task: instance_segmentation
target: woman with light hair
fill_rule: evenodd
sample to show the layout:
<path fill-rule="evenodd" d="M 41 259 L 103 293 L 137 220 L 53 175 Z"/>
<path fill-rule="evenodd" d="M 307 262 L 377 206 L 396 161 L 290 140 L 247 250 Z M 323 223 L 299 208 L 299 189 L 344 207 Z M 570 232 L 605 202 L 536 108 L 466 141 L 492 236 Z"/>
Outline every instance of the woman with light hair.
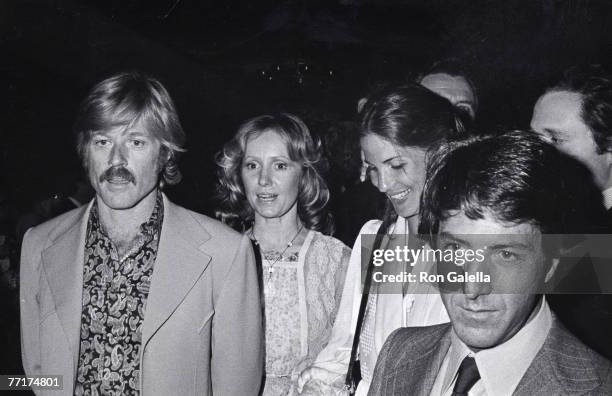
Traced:
<path fill-rule="evenodd" d="M 325 207 L 330 195 L 328 189 L 317 169 L 321 154 L 306 125 L 297 117 L 289 114 L 261 115 L 245 122 L 231 141 L 226 144 L 217 159 L 219 182 L 218 192 L 221 208 L 218 212 L 219 217 L 237 229 L 247 234 L 252 240 L 259 268 L 264 315 L 266 359 L 263 395 L 284 395 L 294 393 L 298 374 L 309 366 L 328 341 L 338 308 L 350 252 L 349 248 L 336 239 L 324 234 L 330 227 Z"/>

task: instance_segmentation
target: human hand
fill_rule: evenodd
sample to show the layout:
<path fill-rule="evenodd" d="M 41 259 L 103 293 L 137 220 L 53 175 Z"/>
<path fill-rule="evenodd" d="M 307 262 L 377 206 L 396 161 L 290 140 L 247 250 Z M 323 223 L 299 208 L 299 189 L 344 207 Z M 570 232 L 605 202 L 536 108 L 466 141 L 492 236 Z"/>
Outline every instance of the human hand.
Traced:
<path fill-rule="evenodd" d="M 310 367 L 302 371 L 303 372 L 298 376 L 297 385 L 297 390 L 300 395 L 336 395 L 336 391 L 341 388 L 342 384 L 341 383 L 342 375 L 317 367 Z"/>

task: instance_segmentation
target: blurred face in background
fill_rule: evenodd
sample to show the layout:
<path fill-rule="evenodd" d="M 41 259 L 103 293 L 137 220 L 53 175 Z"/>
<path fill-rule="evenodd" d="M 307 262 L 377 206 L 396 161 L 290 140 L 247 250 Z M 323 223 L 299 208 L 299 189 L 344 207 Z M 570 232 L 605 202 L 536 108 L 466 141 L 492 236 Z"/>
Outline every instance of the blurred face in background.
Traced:
<path fill-rule="evenodd" d="M 272 130 L 268 130 L 251 138 L 247 142 L 241 169 L 241 176 L 247 200 L 255 212 L 255 221 L 259 218 L 269 219 L 287 216 L 297 216 L 297 202 L 299 191 L 299 186 L 302 174 L 302 164 L 290 159 L 287 147 L 287 143 L 279 134 Z"/>
<path fill-rule="evenodd" d="M 372 184 L 389 198 L 397 214 L 405 218 L 409 218 L 418 215 L 420 203 L 420 196 L 422 192 L 425 180 L 425 149 L 410 146 L 406 147 L 398 146 L 389 141 L 369 132 L 361 140 L 361 147 L 367 174 Z"/>
<path fill-rule="evenodd" d="M 591 172 L 598 187 L 602 190 L 612 185 L 611 174 L 612 154 L 606 152 L 601 154 L 597 153 L 597 145 L 589 128 L 583 121 L 581 114 L 582 104 L 581 94 L 565 91 L 551 91 L 540 97 L 535 106 L 531 122 L 531 128 L 546 140 L 557 147 L 561 151 L 583 163 Z"/>
<path fill-rule="evenodd" d="M 474 120 L 476 109 L 476 99 L 471 87 L 464 77 L 460 76 L 453 76 L 443 73 L 435 73 L 427 75 L 421 80 L 420 84 L 425 87 L 450 101 L 455 106 L 464 110 L 469 113 L 470 117 Z"/>

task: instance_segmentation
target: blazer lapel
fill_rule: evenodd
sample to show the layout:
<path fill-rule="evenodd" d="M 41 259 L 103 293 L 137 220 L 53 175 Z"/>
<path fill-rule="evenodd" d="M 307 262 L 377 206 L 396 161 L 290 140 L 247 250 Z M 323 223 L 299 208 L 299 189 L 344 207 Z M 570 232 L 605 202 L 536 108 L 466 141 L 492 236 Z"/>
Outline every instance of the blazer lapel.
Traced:
<path fill-rule="evenodd" d="M 186 295 L 195 284 L 209 264 L 211 257 L 202 251 L 199 247 L 211 237 L 198 222 L 185 210 L 171 203 L 164 195 L 164 216 L 150 290 L 147 300 L 142 333 L 142 347 L 140 351 L 144 351 L 149 340 L 157 330 L 169 317 L 180 304 Z"/>
<path fill-rule="evenodd" d="M 450 347 L 450 334 L 452 327 L 449 325 L 444 331 L 440 339 L 423 341 L 423 344 L 414 348 L 407 348 L 404 355 L 398 360 L 406 362 L 399 365 L 388 378 L 395 378 L 395 383 L 391 388 L 394 395 L 407 395 L 411 394 L 426 395 L 430 394 L 443 361 Z"/>
<path fill-rule="evenodd" d="M 449 326 L 447 331 L 437 345 L 432 349 L 431 354 L 426 355 L 422 363 L 419 367 L 423 368 L 422 376 L 423 380 L 421 383 L 421 387 L 418 394 L 430 394 L 443 361 L 450 347 L 450 332 L 451 326 Z"/>
<path fill-rule="evenodd" d="M 514 391 L 512 395 L 522 395 L 527 396 L 527 395 L 552 393 L 554 390 L 558 390 L 558 384 L 557 384 L 551 369 L 550 362 L 548 359 L 547 354 L 540 350 L 529 367 Z"/>
<path fill-rule="evenodd" d="M 597 376 L 595 367 L 583 356 L 576 354 L 576 347 L 580 347 L 575 340 L 562 326 L 554 316 L 553 324 L 543 346 L 539 351 L 515 390 L 514 395 L 557 394 L 561 391 L 571 394 L 585 394 L 601 385 L 601 379 Z"/>
<path fill-rule="evenodd" d="M 75 374 L 78 356 L 80 335 L 80 323 L 82 311 L 82 300 L 84 253 L 85 237 L 89 212 L 93 202 L 82 208 L 74 218 L 68 219 L 66 226 L 58 225 L 58 232 L 50 236 L 52 244 L 42 252 L 43 270 L 53 297 L 56 311 L 58 315 L 67 339 L 73 358 L 73 372 Z"/>

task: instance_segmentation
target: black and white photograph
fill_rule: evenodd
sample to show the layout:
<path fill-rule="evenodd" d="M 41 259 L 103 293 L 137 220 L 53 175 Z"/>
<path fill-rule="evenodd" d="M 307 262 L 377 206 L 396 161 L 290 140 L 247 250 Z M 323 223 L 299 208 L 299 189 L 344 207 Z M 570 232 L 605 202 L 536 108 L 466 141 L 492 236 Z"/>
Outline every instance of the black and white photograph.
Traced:
<path fill-rule="evenodd" d="M 0 302 L 0 393 L 38 395 L 383 396 L 612 395 L 612 2 L 601 0 L 267 0 L 252 1 L 136 0 L 0 0 Z"/>

